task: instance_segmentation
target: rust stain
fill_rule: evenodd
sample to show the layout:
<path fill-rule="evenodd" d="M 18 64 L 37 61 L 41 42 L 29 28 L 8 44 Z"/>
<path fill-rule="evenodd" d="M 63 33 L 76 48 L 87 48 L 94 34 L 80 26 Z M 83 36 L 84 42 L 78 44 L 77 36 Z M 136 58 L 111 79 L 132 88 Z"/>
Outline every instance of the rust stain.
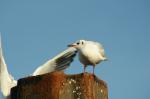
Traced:
<path fill-rule="evenodd" d="M 62 72 L 58 71 L 60 72 L 54 72 L 42 75 L 31 77 L 24 78 L 19 80 L 18 83 L 17 87 L 12 88 L 11 93 L 11 98 L 14 99 L 108 99 L 108 91 L 107 84 L 102 80 L 98 78 L 94 75 L 93 74 L 85 73 L 71 75 L 67 75 Z"/>

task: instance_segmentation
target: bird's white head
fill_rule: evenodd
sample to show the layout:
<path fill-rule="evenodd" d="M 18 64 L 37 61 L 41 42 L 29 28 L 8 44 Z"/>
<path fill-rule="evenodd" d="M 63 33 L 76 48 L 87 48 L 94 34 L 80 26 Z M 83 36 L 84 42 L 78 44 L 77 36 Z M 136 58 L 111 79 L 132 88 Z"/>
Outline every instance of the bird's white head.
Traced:
<path fill-rule="evenodd" d="M 78 50 L 82 48 L 86 45 L 86 40 L 79 40 L 74 43 L 68 45 L 68 47 L 73 47 L 77 49 Z"/>

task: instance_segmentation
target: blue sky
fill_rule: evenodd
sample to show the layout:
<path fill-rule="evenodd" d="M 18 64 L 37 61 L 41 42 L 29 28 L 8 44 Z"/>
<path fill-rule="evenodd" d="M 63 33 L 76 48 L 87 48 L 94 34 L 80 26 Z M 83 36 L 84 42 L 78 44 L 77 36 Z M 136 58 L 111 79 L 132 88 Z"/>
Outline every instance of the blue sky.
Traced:
<path fill-rule="evenodd" d="M 6 0 L 0 0 L 0 32 L 2 33 L 3 49 L 6 62 L 8 66 L 9 72 L 17 79 L 27 76 L 33 72 L 37 67 L 41 65 L 49 59 L 56 55 L 60 52 L 67 48 L 68 44 L 80 39 L 84 39 L 97 41 L 103 43 L 109 61 L 103 62 L 96 67 L 95 72 L 96 75 L 107 82 L 109 89 L 109 99 L 150 99 L 150 55 L 150 11 L 150 0 L 54 0 L 27 0 L 23 1 L 17 0 L 10 1 Z M 77 58 L 76 58 L 71 67 L 66 70 L 66 73 L 71 74 L 81 73 L 83 69 Z M 88 66 L 87 71 L 91 73 L 92 68 Z"/>

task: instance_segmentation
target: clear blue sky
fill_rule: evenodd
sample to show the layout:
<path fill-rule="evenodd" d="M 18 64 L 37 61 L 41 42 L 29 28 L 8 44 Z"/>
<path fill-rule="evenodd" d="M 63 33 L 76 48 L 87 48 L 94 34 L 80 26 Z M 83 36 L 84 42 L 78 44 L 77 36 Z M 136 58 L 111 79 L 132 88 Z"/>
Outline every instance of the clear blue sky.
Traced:
<path fill-rule="evenodd" d="M 71 43 L 77 40 L 82 39 L 92 40 L 100 42 L 105 46 L 106 54 L 109 59 L 109 61 L 101 63 L 96 67 L 95 74 L 100 78 L 104 80 L 108 83 L 109 91 L 109 99 L 150 99 L 150 32 L 150 0 L 27 0 L 23 1 L 17 0 L 10 1 L 6 0 L 0 0 L 0 31 L 2 34 L 3 44 L 3 48 L 5 59 L 9 69 L 9 72 L 17 79 L 24 77 L 30 74 L 40 65 L 60 52 L 66 49 L 67 44 Z M 76 58 L 71 67 L 66 70 L 66 73 L 73 74 L 82 72 L 83 68 Z M 89 72 L 93 71 L 90 66 L 87 70 Z"/>

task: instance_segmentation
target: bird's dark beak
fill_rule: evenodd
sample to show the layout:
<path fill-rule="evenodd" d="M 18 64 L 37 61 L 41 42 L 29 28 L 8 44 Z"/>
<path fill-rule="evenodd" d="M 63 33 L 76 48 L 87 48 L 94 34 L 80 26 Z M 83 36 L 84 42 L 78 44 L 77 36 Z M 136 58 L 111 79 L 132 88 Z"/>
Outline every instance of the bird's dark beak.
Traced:
<path fill-rule="evenodd" d="M 72 44 L 69 44 L 68 47 L 74 47 L 76 45 Z"/>

